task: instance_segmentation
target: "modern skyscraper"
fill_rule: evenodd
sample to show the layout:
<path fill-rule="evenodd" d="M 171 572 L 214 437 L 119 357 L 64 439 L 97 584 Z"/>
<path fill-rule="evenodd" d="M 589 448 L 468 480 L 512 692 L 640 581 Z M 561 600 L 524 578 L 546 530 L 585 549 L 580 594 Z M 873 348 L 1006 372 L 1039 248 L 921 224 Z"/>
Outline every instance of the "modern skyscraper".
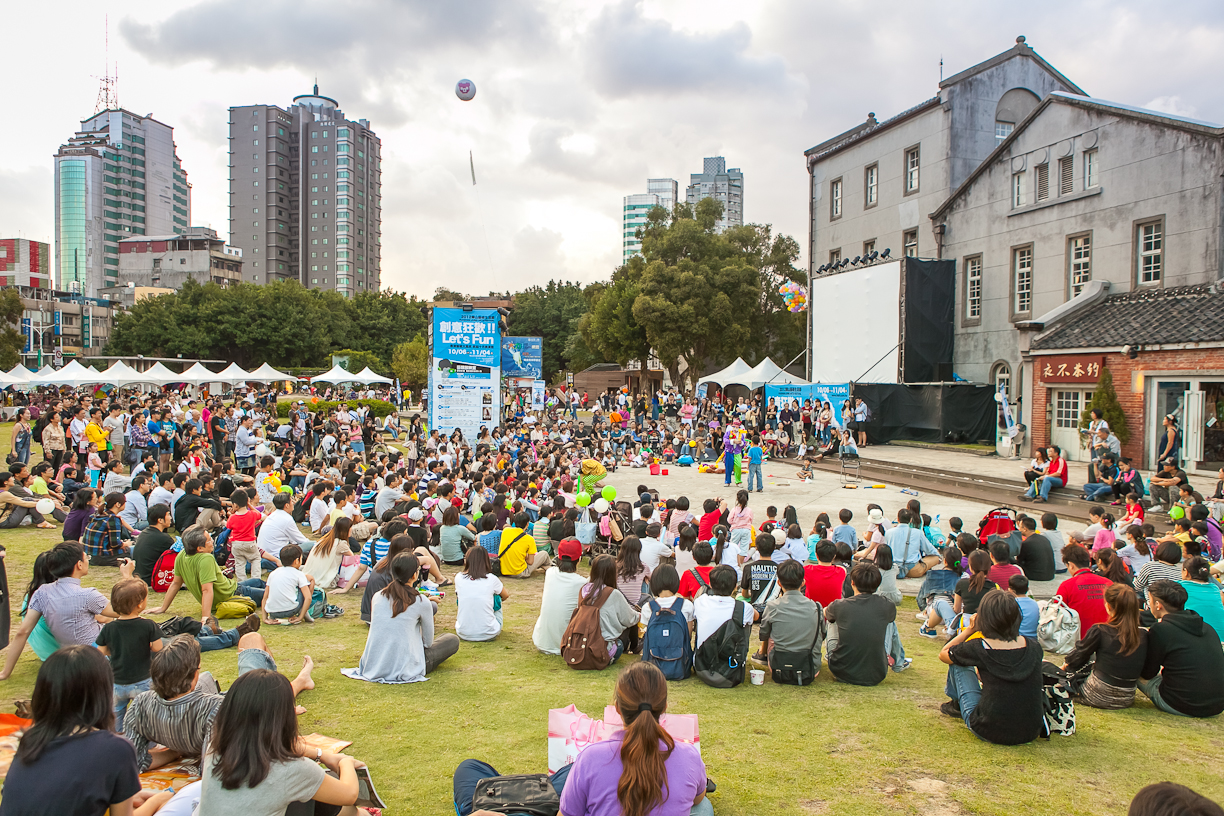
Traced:
<path fill-rule="evenodd" d="M 80 129 L 55 155 L 55 203 L 56 235 L 55 258 L 56 288 L 96 298 L 99 290 L 119 283 L 119 240 L 133 236 L 175 233 L 188 227 L 191 211 L 191 188 L 173 142 L 173 128 L 152 118 L 116 108 L 104 110 L 83 121 Z"/>
<path fill-rule="evenodd" d="M 229 109 L 230 169 L 230 244 L 243 251 L 245 281 L 262 283 L 291 278 L 310 288 L 335 289 L 346 296 L 380 289 L 381 255 L 381 143 L 366 120 L 348 121 L 334 99 L 320 96 L 316 84 L 312 94 L 295 97 L 288 109 L 267 105 L 233 107 Z"/>
<path fill-rule="evenodd" d="M 672 179 L 648 179 L 648 192 L 644 194 L 635 194 L 624 197 L 623 214 L 623 259 L 627 261 L 630 257 L 641 252 L 641 241 L 636 237 L 637 230 L 646 225 L 648 211 L 656 206 L 661 206 L 670 213 L 674 207 L 678 194 L 678 182 Z"/>
<path fill-rule="evenodd" d="M 703 173 L 690 175 L 690 183 L 686 189 L 686 202 L 694 205 L 699 201 L 708 197 L 717 198 L 724 206 L 723 218 L 717 222 L 717 231 L 721 232 L 730 226 L 743 225 L 743 172 L 737 168 L 726 169 L 725 157 L 704 157 L 703 164 Z"/>

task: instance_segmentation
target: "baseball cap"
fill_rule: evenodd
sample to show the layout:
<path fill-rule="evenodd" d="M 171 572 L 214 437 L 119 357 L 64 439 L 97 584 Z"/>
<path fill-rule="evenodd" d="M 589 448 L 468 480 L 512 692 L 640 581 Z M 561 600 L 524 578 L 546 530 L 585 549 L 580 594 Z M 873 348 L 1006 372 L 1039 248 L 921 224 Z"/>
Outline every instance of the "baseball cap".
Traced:
<path fill-rule="evenodd" d="M 558 557 L 565 558 L 575 561 L 581 560 L 582 554 L 582 544 L 579 539 L 571 537 L 562 540 L 558 543 L 557 548 Z"/>
<path fill-rule="evenodd" d="M 415 507 L 408 511 L 407 516 L 410 521 L 419 521 L 423 519 L 424 513 L 420 507 Z"/>

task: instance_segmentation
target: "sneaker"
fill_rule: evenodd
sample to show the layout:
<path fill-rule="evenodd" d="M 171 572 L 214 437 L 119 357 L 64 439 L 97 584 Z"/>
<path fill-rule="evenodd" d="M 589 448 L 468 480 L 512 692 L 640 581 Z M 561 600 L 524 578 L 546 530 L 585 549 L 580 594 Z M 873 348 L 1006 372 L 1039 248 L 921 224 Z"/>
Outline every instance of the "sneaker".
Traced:
<path fill-rule="evenodd" d="M 912 658 L 907 657 L 902 660 L 902 662 L 893 666 L 893 671 L 896 673 L 901 673 L 910 667 L 913 662 Z"/>
<path fill-rule="evenodd" d="M 1017 499 L 1021 501 L 1029 501 L 1030 497 L 1027 493 L 1017 494 Z"/>
<path fill-rule="evenodd" d="M 938 632 L 934 629 L 930 628 L 923 624 L 918 631 L 919 635 L 927 638 L 934 639 L 938 637 Z"/>
<path fill-rule="evenodd" d="M 1148 508 L 1148 512 L 1163 512 L 1163 507 L 1158 503 Z"/>
<path fill-rule="evenodd" d="M 259 630 L 261 624 L 260 615 L 253 613 L 247 617 L 237 628 L 238 633 L 240 638 L 248 633 L 255 632 Z"/>
<path fill-rule="evenodd" d="M 925 612 L 920 612 L 915 615 L 915 619 L 925 622 L 928 616 Z"/>
<path fill-rule="evenodd" d="M 333 605 L 327 605 L 322 615 L 323 618 L 333 618 L 338 617 L 344 613 L 344 609 L 341 607 Z"/>
<path fill-rule="evenodd" d="M 956 701 L 949 700 L 940 705 L 940 711 L 947 716 L 959 719 L 962 717 L 960 706 Z"/>

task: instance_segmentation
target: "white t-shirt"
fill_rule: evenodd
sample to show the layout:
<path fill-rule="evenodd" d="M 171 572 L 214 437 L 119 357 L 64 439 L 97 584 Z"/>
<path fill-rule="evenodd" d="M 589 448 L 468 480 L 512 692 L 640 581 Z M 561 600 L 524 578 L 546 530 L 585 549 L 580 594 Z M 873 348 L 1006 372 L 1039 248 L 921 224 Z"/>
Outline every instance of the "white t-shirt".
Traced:
<path fill-rule="evenodd" d="M 310 506 L 309 513 L 310 525 L 313 533 L 319 533 L 326 521 L 330 513 L 329 502 L 315 497 Z"/>
<path fill-rule="evenodd" d="M 309 583 L 309 577 L 299 569 L 288 566 L 282 566 L 272 571 L 268 578 L 265 590 L 266 602 L 266 609 L 271 612 L 282 612 L 296 609 L 299 603 L 297 593 L 300 588 L 304 596 Z"/>
<path fill-rule="evenodd" d="M 731 619 L 735 598 L 731 596 L 715 596 L 705 592 L 694 601 L 695 618 L 697 623 L 696 633 L 697 635 L 696 644 L 697 648 L 725 622 Z M 746 624 L 752 621 L 754 610 L 751 604 L 744 602 L 744 618 L 741 623 Z"/>
<path fill-rule="evenodd" d="M 738 561 L 740 553 L 739 546 L 729 540 L 724 543 L 721 560 L 717 563 L 730 566 L 736 571 L 737 578 L 740 577 L 741 571 Z M 716 542 L 711 540 L 711 545 L 717 551 Z"/>
<path fill-rule="evenodd" d="M 672 547 L 662 544 L 658 539 L 649 537 L 641 537 L 641 560 L 649 572 L 653 572 L 658 566 L 661 558 L 672 555 L 674 551 Z"/>
<path fill-rule="evenodd" d="M 640 617 L 640 628 L 643 633 L 648 625 L 653 613 L 649 603 L 644 597 L 643 599 L 644 603 Z M 682 613 L 686 621 L 691 624 L 695 616 L 694 602 L 683 598 Z M 659 598 L 655 599 L 663 610 L 671 608 L 679 596 L 671 596 L 673 597 Z"/>
<path fill-rule="evenodd" d="M 494 615 L 494 596 L 503 591 L 503 585 L 498 577 L 491 574 L 475 582 L 464 573 L 460 573 L 454 579 L 458 607 L 455 626 L 456 632 L 461 639 L 469 641 L 485 641 L 493 639 L 501 632 L 502 624 Z"/>

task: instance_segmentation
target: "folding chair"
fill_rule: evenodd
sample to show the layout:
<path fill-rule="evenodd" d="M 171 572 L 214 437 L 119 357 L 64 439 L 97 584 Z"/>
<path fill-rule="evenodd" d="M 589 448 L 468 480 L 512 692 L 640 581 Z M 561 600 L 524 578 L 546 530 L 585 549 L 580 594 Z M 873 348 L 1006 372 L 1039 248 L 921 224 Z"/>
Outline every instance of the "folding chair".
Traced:
<path fill-rule="evenodd" d="M 861 475 L 860 456 L 856 453 L 851 454 L 841 454 L 839 458 L 841 465 L 840 471 L 842 484 L 861 484 Z"/>

